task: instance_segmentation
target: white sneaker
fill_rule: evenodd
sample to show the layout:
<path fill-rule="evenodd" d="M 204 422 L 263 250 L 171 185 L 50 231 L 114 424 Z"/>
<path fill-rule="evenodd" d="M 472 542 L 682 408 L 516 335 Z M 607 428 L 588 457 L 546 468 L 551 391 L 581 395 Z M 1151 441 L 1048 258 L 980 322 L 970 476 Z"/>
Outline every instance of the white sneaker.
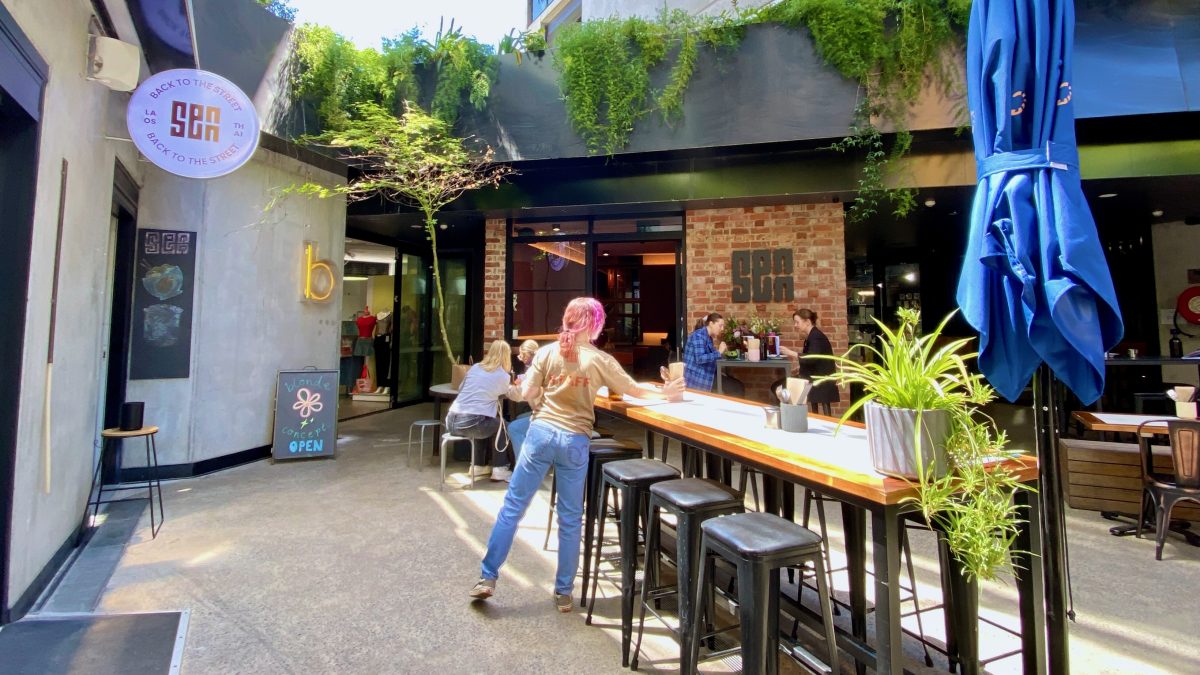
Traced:
<path fill-rule="evenodd" d="M 502 481 L 507 482 L 511 480 L 512 472 L 508 467 L 493 467 L 490 480 L 498 482 Z"/>

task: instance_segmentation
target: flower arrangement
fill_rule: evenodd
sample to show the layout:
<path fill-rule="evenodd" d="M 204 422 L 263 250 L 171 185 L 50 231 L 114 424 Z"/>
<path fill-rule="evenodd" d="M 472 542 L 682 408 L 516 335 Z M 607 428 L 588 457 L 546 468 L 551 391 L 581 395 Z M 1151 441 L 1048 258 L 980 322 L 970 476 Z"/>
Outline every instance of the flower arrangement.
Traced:
<path fill-rule="evenodd" d="M 744 338 L 752 334 L 751 328 L 747 322 L 736 318 L 732 315 L 725 317 L 725 328 L 720 340 L 726 343 L 727 352 L 744 350 Z"/>
<path fill-rule="evenodd" d="M 780 322 L 776 319 L 768 316 L 764 317 L 760 317 L 757 313 L 752 313 L 749 322 L 749 327 L 752 333 L 757 336 L 774 335 L 779 333 Z"/>

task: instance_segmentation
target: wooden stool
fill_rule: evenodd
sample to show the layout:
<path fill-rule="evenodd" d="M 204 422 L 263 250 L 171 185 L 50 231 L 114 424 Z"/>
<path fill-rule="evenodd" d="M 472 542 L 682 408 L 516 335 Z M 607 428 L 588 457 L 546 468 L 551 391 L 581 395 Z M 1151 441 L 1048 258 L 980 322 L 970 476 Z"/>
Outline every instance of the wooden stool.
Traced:
<path fill-rule="evenodd" d="M 88 507 L 94 507 L 93 522 L 98 515 L 99 507 L 102 504 L 129 500 L 118 499 L 114 500 L 102 500 L 104 490 L 115 491 L 147 487 L 150 507 L 152 538 L 156 537 L 157 532 L 165 520 L 160 479 L 158 475 L 158 465 L 155 436 L 159 428 L 155 426 L 145 426 L 140 429 L 127 431 L 116 428 L 104 429 L 102 435 L 105 451 L 112 440 L 141 437 L 145 439 L 147 479 L 144 484 L 138 483 L 129 485 L 121 484 L 116 487 L 105 487 L 101 478 L 101 468 L 103 464 L 103 450 L 101 460 L 97 464 L 89 497 Z M 157 488 L 158 495 L 159 517 L 156 524 L 154 505 L 154 493 Z M 96 501 L 91 501 L 91 493 L 96 491 Z M 87 512 L 85 508 L 85 522 Z"/>

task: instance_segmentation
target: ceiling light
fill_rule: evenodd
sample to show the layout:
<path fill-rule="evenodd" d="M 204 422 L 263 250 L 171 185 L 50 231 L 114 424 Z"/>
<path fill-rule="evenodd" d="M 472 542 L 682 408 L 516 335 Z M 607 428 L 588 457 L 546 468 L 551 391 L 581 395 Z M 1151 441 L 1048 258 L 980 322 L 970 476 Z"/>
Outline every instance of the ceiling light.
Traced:
<path fill-rule="evenodd" d="M 909 282 L 914 282 L 916 279 L 916 274 L 912 272 L 904 274 L 903 278 Z"/>
<path fill-rule="evenodd" d="M 368 280 L 368 277 L 364 276 L 344 276 L 343 279 L 345 281 L 364 281 Z"/>
<path fill-rule="evenodd" d="M 553 232 L 558 232 L 562 230 L 559 224 L 555 223 L 552 227 Z"/>
<path fill-rule="evenodd" d="M 1099 195 L 1098 196 L 1098 197 L 1103 199 L 1112 198 L 1117 196 L 1117 193 L 1104 193 Z"/>
<path fill-rule="evenodd" d="M 935 206 L 936 204 L 936 200 L 932 198 L 931 198 L 924 200 L 924 205 L 927 207 L 931 208 Z"/>
<path fill-rule="evenodd" d="M 1155 217 L 1159 217 L 1163 216 L 1164 212 L 1164 211 L 1160 209 L 1156 209 L 1152 211 L 1152 216 Z"/>
<path fill-rule="evenodd" d="M 409 228 L 416 229 L 422 229 L 424 226 L 420 224 L 413 224 L 409 226 L 411 227 Z"/>
<path fill-rule="evenodd" d="M 959 211 L 955 210 L 956 211 L 952 211 L 948 214 L 951 216 L 955 216 L 959 215 Z"/>
<path fill-rule="evenodd" d="M 611 254 L 607 251 L 602 252 L 602 256 L 607 257 L 611 256 L 609 255 Z"/>
<path fill-rule="evenodd" d="M 443 230 L 447 230 L 449 226 L 445 223 L 442 223 L 438 226 Z"/>

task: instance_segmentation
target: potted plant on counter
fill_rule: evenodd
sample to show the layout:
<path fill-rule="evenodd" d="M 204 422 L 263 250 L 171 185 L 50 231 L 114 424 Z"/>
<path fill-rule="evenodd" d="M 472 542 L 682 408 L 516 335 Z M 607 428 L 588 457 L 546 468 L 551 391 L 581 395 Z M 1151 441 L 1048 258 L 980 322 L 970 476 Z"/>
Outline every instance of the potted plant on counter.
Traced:
<path fill-rule="evenodd" d="M 975 355 L 963 353 L 970 343 L 969 339 L 952 340 L 939 347 L 942 332 L 952 315 L 947 316 L 930 334 L 919 335 L 920 315 L 918 310 L 902 309 L 897 312 L 900 324 L 894 331 L 876 319 L 881 333 L 876 346 L 856 344 L 842 356 L 809 356 L 834 360 L 840 368 L 826 379 L 842 384 L 858 384 L 865 394 L 852 404 L 842 417 L 843 421 L 863 408 L 873 465 L 879 473 L 912 480 L 943 476 L 947 473 L 946 442 L 956 423 L 966 423 L 972 408 L 991 400 L 991 390 L 978 374 L 971 373 L 965 362 Z M 855 359 L 855 349 L 871 353 L 872 359 Z"/>

